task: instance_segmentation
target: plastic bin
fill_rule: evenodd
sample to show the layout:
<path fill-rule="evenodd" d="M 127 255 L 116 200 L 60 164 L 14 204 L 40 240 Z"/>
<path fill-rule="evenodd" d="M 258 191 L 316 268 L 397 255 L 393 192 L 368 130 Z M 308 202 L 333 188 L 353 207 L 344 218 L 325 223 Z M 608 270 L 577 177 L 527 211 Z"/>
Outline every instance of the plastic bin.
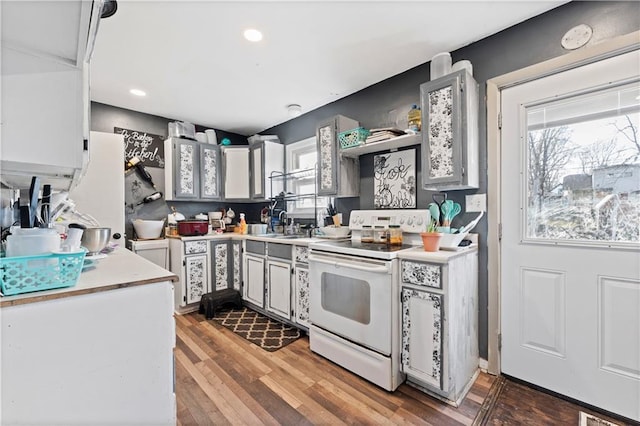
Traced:
<path fill-rule="evenodd" d="M 366 140 L 370 133 L 369 130 L 362 127 L 359 127 L 354 129 L 339 133 L 338 137 L 340 144 L 340 149 L 345 149 L 355 147 L 364 144 Z"/>
<path fill-rule="evenodd" d="M 2 293 L 6 296 L 51 289 L 69 287 L 75 285 L 79 278 L 83 268 L 86 251 L 69 253 L 54 253 L 46 255 L 11 257 L 0 257 L 0 286 Z"/>

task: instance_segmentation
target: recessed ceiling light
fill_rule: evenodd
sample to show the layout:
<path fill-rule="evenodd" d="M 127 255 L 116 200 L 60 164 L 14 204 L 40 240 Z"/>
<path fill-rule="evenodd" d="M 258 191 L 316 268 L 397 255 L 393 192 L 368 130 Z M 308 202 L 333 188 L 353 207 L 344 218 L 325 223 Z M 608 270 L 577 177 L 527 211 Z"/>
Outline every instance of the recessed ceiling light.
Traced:
<path fill-rule="evenodd" d="M 132 89 L 131 88 L 130 93 L 136 96 L 141 96 L 139 97 L 146 96 L 146 92 L 143 91 L 139 89 Z"/>
<path fill-rule="evenodd" d="M 289 117 L 293 118 L 301 115 L 302 111 L 301 106 L 298 104 L 289 104 L 291 105 L 287 105 L 287 109 Z"/>
<path fill-rule="evenodd" d="M 261 32 L 255 29 L 248 29 L 244 31 L 244 37 L 248 40 L 253 42 L 257 42 L 262 40 L 263 36 Z"/>

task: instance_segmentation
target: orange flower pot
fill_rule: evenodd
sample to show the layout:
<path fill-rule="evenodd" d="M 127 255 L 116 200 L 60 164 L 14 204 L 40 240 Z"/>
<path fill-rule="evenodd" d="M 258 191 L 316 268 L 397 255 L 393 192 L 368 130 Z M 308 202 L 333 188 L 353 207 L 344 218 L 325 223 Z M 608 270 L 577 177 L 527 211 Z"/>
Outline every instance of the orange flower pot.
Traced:
<path fill-rule="evenodd" d="M 431 252 L 438 252 L 440 245 L 440 241 L 442 237 L 442 233 L 434 232 L 425 232 L 420 234 L 423 242 L 424 250 Z"/>

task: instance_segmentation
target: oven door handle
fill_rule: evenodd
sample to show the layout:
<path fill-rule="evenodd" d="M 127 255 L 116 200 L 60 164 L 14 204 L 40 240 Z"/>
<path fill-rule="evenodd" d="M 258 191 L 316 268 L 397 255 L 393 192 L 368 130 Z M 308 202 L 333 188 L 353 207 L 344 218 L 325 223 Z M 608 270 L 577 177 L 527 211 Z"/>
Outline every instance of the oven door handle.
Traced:
<path fill-rule="evenodd" d="M 386 265 L 377 265 L 372 262 L 355 262 L 342 259 L 334 259 L 321 257 L 313 254 L 308 255 L 308 261 L 329 265 L 339 268 L 343 267 L 367 272 L 380 273 L 391 273 L 390 268 Z"/>

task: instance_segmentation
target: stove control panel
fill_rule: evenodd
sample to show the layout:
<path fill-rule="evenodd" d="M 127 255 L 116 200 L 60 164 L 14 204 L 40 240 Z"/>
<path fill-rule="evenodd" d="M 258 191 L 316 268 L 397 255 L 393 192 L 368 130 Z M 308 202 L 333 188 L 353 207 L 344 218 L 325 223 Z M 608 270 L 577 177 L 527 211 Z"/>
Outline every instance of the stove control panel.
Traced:
<path fill-rule="evenodd" d="M 431 218 L 429 210 L 413 210 L 355 210 L 350 213 L 350 217 L 349 228 L 354 231 L 359 231 L 363 229 L 363 225 L 372 227 L 379 226 L 399 225 L 404 233 L 417 233 L 424 232 Z"/>

